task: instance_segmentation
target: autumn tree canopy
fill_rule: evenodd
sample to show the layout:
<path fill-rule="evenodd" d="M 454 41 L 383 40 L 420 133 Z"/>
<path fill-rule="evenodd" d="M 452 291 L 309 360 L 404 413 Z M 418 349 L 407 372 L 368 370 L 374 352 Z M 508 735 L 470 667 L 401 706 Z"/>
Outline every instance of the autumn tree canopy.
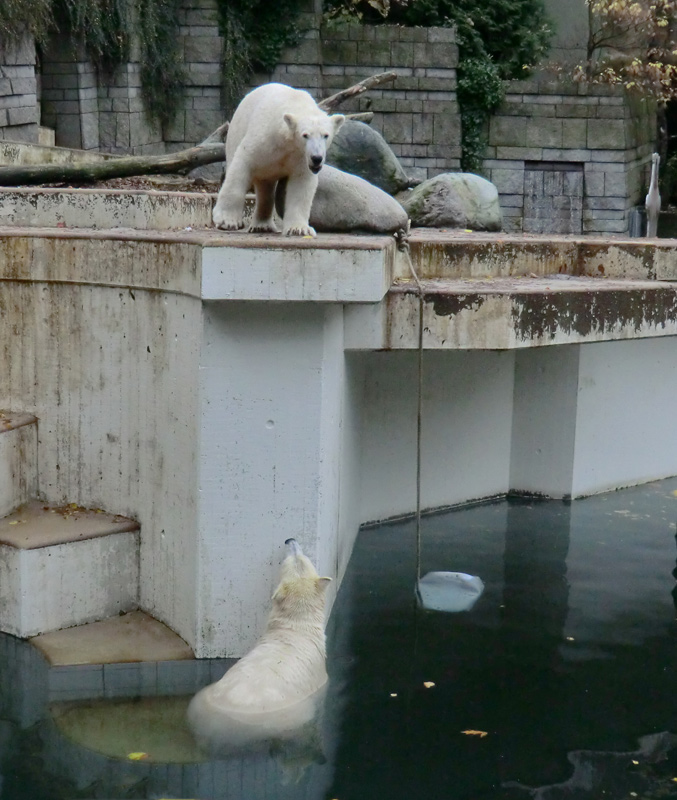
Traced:
<path fill-rule="evenodd" d="M 586 0 L 589 25 L 586 63 L 576 67 L 574 78 L 579 81 L 619 85 L 663 103 L 677 97 L 677 27 L 675 19 L 677 0 Z"/>

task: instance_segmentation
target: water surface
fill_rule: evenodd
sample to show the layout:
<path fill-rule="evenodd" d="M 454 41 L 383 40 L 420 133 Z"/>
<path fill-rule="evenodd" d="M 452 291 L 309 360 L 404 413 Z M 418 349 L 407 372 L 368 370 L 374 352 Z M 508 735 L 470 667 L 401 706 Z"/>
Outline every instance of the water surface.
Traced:
<path fill-rule="evenodd" d="M 415 606 L 415 527 L 412 521 L 379 525 L 362 530 L 328 626 L 330 684 L 323 718 L 294 741 L 228 757 L 211 758 L 200 751 L 182 719 L 192 693 L 221 676 L 229 662 L 211 661 L 48 669 L 32 646 L 8 636 L 0 636 L 0 800 L 69 800 L 73 798 L 199 798 L 218 800 L 413 800 L 487 800 L 536 797 L 545 800 L 573 799 L 677 798 L 677 698 L 676 649 L 677 635 L 677 478 L 573 502 L 516 500 L 467 507 L 423 519 L 422 571 L 453 570 L 480 576 L 487 588 L 471 611 L 453 614 L 423 611 Z"/>

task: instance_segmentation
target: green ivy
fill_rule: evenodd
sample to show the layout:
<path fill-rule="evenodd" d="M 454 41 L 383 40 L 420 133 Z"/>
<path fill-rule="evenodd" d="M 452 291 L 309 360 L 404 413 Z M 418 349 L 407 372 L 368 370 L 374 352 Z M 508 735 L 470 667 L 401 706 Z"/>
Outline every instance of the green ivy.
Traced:
<path fill-rule="evenodd" d="M 230 115 L 241 98 L 248 78 L 257 70 L 268 73 L 273 71 L 278 62 L 283 49 L 298 43 L 300 31 L 297 23 L 302 0 L 218 0 L 221 33 L 224 38 L 223 97 L 227 115 Z"/>
<path fill-rule="evenodd" d="M 51 0 L 0 0 L 0 44 L 14 42 L 24 34 L 27 33 L 39 42 L 44 41 L 50 28 L 53 24 Z"/>
<path fill-rule="evenodd" d="M 179 35 L 181 0 L 141 0 L 138 4 L 141 59 L 141 82 L 144 98 L 149 115 L 164 127 L 171 123 L 175 110 L 179 107 L 185 81 L 185 71 Z"/>
<path fill-rule="evenodd" d="M 456 27 L 459 50 L 458 81 L 458 96 L 462 125 L 462 168 L 467 171 L 480 171 L 484 153 L 486 149 L 489 119 L 502 102 L 504 94 L 503 81 L 523 77 L 547 52 L 551 33 L 542 0 L 389 0 L 389 9 L 386 17 L 374 8 L 372 0 L 329 0 L 329 15 L 353 15 L 355 19 L 376 24 L 384 22 L 413 26 Z"/>
<path fill-rule="evenodd" d="M 488 142 L 487 133 L 491 114 L 500 106 L 505 94 L 504 86 L 498 68 L 491 58 L 486 56 L 469 58 L 459 63 L 457 95 L 461 111 L 462 133 L 462 152 L 461 167 L 465 172 L 481 172 L 483 158 Z"/>

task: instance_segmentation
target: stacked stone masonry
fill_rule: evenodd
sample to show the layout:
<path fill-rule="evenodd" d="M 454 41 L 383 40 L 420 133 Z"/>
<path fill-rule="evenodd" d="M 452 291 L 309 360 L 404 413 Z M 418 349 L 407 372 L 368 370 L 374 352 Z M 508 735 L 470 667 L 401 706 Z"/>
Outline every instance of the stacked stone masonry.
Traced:
<path fill-rule="evenodd" d="M 614 87 L 567 85 L 544 76 L 527 81 L 510 83 L 504 104 L 490 122 L 489 145 L 485 167 L 486 175 L 497 185 L 507 229 L 538 233 L 625 233 L 628 229 L 629 209 L 641 202 L 656 134 L 655 114 L 646 104 L 632 103 Z"/>
<path fill-rule="evenodd" d="M 36 53 L 34 42 L 27 36 L 15 43 L 6 44 L 0 52 L 0 139 L 31 142 L 37 141 L 39 116 L 38 101 L 38 92 L 35 67 Z"/>
<path fill-rule="evenodd" d="M 395 26 L 363 26 L 355 24 L 319 27 L 319 18 L 308 15 L 305 37 L 298 48 L 284 52 L 282 62 L 271 76 L 259 76 L 259 83 L 271 79 L 306 89 L 318 98 L 332 94 L 377 73 L 391 71 L 397 74 L 396 80 L 344 104 L 340 110 L 347 112 L 374 112 L 372 127 L 382 133 L 409 173 L 423 179 L 447 171 L 457 171 L 460 167 L 460 120 L 456 94 L 456 72 L 458 53 L 454 30 L 449 28 L 410 28 Z"/>
<path fill-rule="evenodd" d="M 491 121 L 484 173 L 498 186 L 506 229 L 532 232 L 626 233 L 629 225 L 629 210 L 641 202 L 656 134 L 655 113 L 610 88 L 567 85 L 545 74 L 531 80 L 508 83 L 505 101 Z M 27 39 L 0 52 L 0 138 L 38 142 L 40 124 L 56 131 L 56 144 L 77 148 L 139 154 L 180 150 L 201 141 L 226 118 L 221 96 L 223 40 L 219 32 L 217 0 L 184 0 L 181 12 L 180 42 L 187 77 L 182 103 L 170 125 L 164 131 L 146 115 L 141 90 L 139 53 L 133 47 L 130 59 L 111 76 L 99 76 L 82 49 L 55 35 L 43 50 L 37 71 L 35 45 Z M 285 52 L 273 74 L 253 76 L 251 86 L 273 80 L 309 90 L 318 100 L 378 72 L 394 71 L 396 79 L 341 106 L 346 112 L 373 112 L 373 127 L 383 134 L 411 176 L 424 179 L 442 172 L 460 170 L 460 118 L 456 95 L 457 46 L 453 29 L 346 25 L 323 26 L 313 0 L 299 22 L 304 33 L 298 46 Z M 212 167 L 213 178 L 220 174 L 220 167 Z"/>

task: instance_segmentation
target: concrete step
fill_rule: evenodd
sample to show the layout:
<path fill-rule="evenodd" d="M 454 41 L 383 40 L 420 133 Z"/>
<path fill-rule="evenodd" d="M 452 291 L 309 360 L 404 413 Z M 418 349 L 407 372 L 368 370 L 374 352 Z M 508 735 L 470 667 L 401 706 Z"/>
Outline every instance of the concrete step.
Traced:
<path fill-rule="evenodd" d="M 104 619 L 137 608 L 139 572 L 139 524 L 131 519 L 73 505 L 50 507 L 36 501 L 29 501 L 0 520 L 0 630 L 23 638 Z"/>
<path fill-rule="evenodd" d="M 0 517 L 5 516 L 37 494 L 37 418 L 31 414 L 0 410 Z"/>

